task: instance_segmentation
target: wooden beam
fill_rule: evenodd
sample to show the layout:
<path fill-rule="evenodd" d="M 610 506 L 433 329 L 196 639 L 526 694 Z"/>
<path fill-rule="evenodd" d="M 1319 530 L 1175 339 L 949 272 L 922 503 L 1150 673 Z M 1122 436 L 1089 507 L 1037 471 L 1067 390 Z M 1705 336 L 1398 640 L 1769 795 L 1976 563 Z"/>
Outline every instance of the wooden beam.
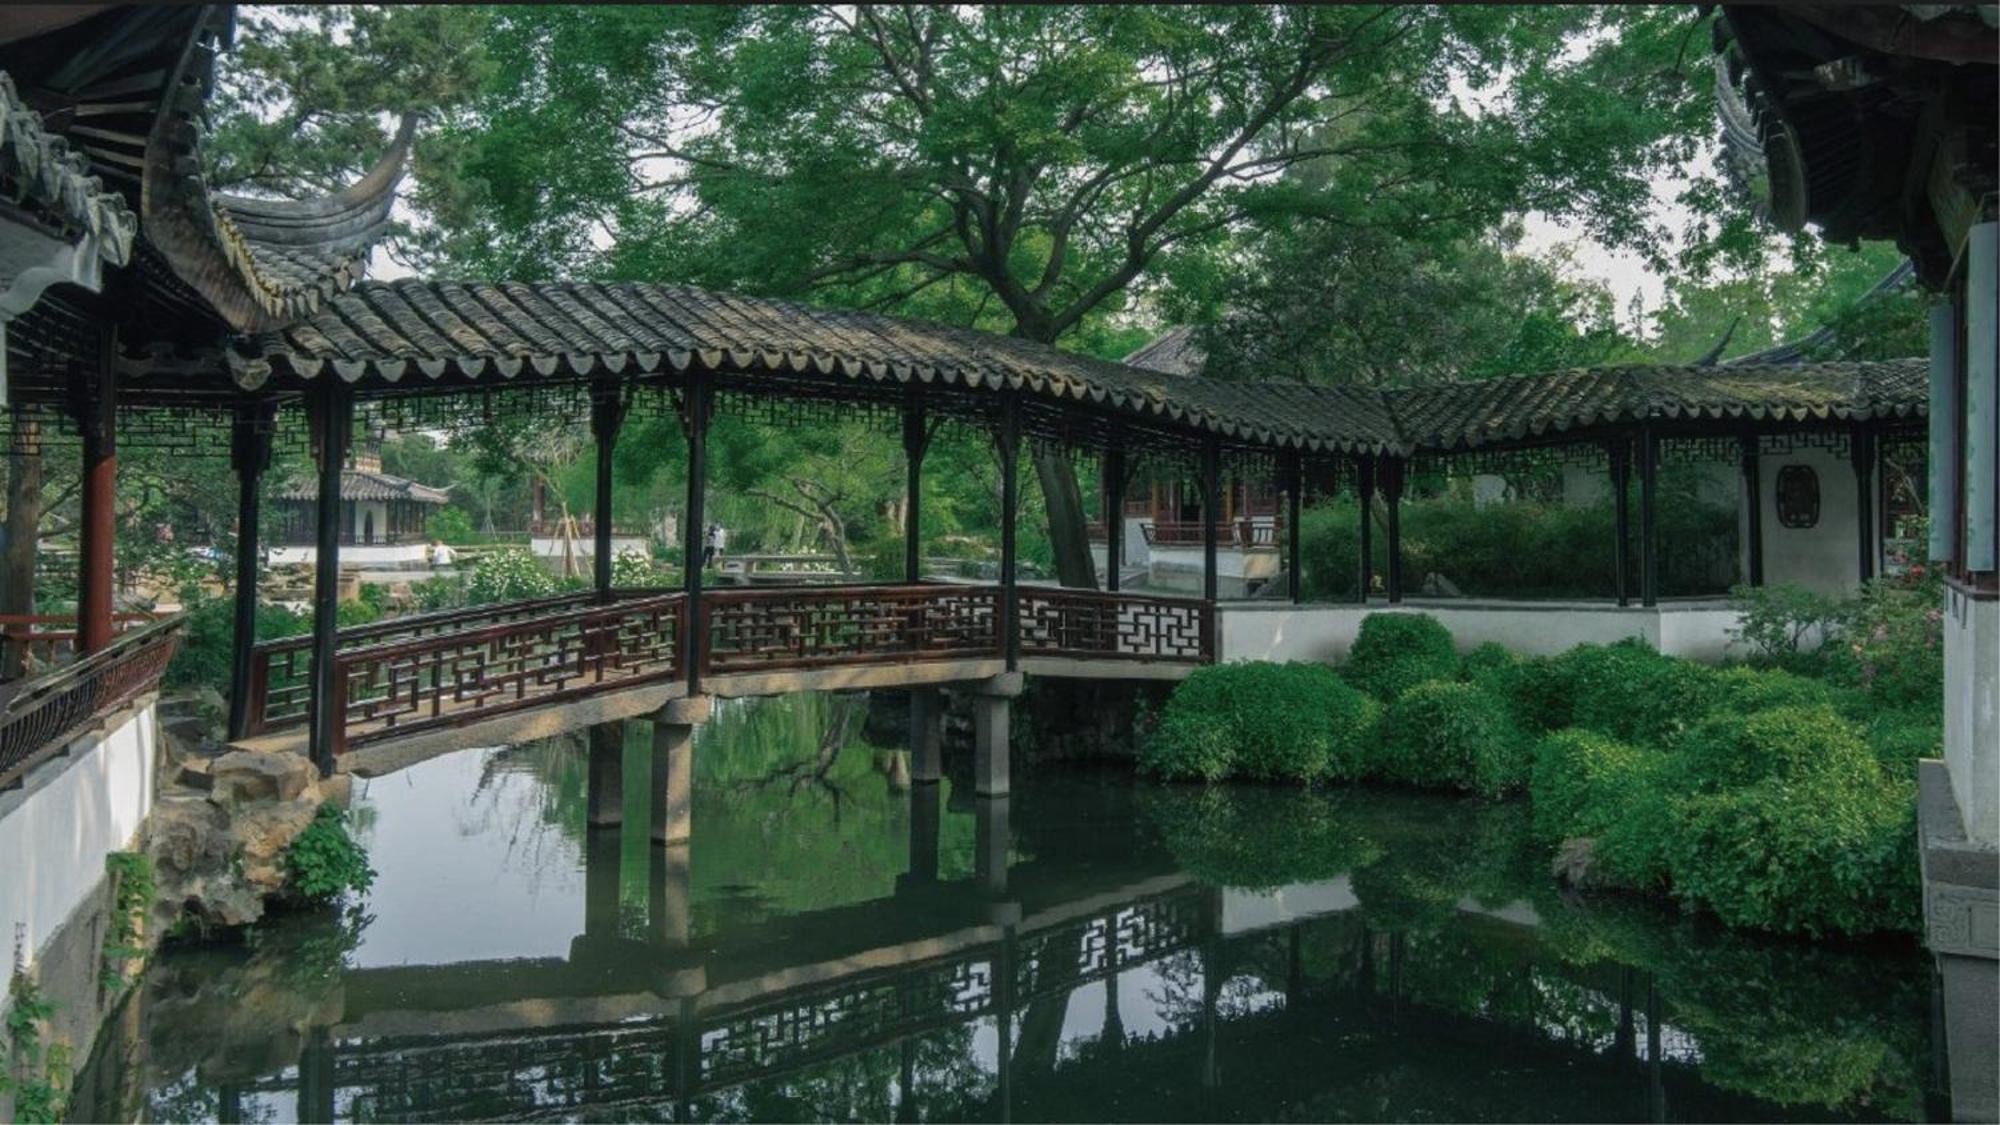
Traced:
<path fill-rule="evenodd" d="M 1020 407 L 1018 399 L 1011 393 L 1003 397 L 996 440 L 1001 472 L 1001 531 L 1002 643 L 1007 669 L 1011 672 L 1019 667 L 1019 608 L 1017 550 L 1017 530 L 1019 498 Z"/>
<path fill-rule="evenodd" d="M 1745 580 L 1752 588 L 1764 585 L 1764 549 L 1760 438 L 1755 434 L 1745 434 L 1740 440 L 1740 459 L 1743 501 L 1745 506 Z"/>
<path fill-rule="evenodd" d="M 613 566 L 613 463 L 617 439 L 625 415 L 625 405 L 619 396 L 618 386 L 613 384 L 594 387 L 591 408 L 591 432 L 596 445 L 593 521 L 593 560 L 594 586 L 599 600 L 608 603 L 611 597 Z"/>
<path fill-rule="evenodd" d="M 272 429 L 277 405 L 271 399 L 248 400 L 238 405 L 233 419 L 231 461 L 238 481 L 238 512 L 235 563 L 235 602 L 233 608 L 231 677 L 229 695 L 228 732 L 232 741 L 247 735 L 256 622 L 260 552 L 261 479 L 270 462 Z"/>
<path fill-rule="evenodd" d="M 344 506 L 339 499 L 347 448 L 351 435 L 354 402 L 351 388 L 338 378 L 324 380 L 313 401 L 312 423 L 315 449 L 318 458 L 311 674 L 309 752 L 322 777 L 332 776 L 336 750 L 341 741 L 345 718 L 336 688 L 335 664 L 339 576 L 339 554 Z"/>
<path fill-rule="evenodd" d="M 1220 438 L 1212 434 L 1205 437 L 1202 449 L 1201 470 L 1202 474 L 1203 572 L 1203 599 L 1212 603 L 1219 598 L 1218 545 L 1219 531 L 1218 520 L 1222 499 L 1221 493 Z"/>
<path fill-rule="evenodd" d="M 1629 490 L 1631 474 L 1631 445 L 1629 439 L 1617 439 L 1607 443 L 1614 507 L 1614 592 L 1617 604 L 1622 607 L 1630 605 L 1630 548 L 1631 536 Z"/>
<path fill-rule="evenodd" d="M 1295 446 L 1285 454 L 1284 482 L 1287 499 L 1287 539 L 1286 562 L 1289 573 L 1289 595 L 1293 604 L 1302 604 L 1301 529 L 1302 495 L 1304 487 L 1303 455 Z"/>
<path fill-rule="evenodd" d="M 1658 433 L 1650 423 L 1641 425 L 1639 437 L 1639 462 L 1641 502 L 1640 524 L 1641 604 L 1646 607 L 1657 606 L 1661 581 L 1660 574 L 1657 527 L 1657 486 L 1659 443 Z"/>
<path fill-rule="evenodd" d="M 1355 599 L 1360 604 L 1366 604 L 1371 590 L 1373 575 L 1372 531 L 1372 503 L 1375 485 L 1375 457 L 1364 454 L 1356 458 L 1356 486 L 1359 508 L 1358 541 L 1358 587 Z"/>
<path fill-rule="evenodd" d="M 1103 462 L 1107 556 L 1106 591 L 1114 593 L 1119 592 L 1123 560 L 1125 495 L 1128 475 L 1122 433 L 1114 429 Z"/>
<path fill-rule="evenodd" d="M 82 373 L 78 386 L 78 417 L 82 440 L 82 488 L 77 591 L 78 632 L 77 645 L 79 656 L 108 647 L 113 638 L 114 551 L 116 519 L 116 418 L 115 331 L 107 326 L 100 331 L 93 369 Z"/>
<path fill-rule="evenodd" d="M 921 554 L 922 468 L 928 445 L 924 400 L 920 393 L 912 393 L 906 400 L 903 410 L 903 444 L 906 462 L 905 539 L 905 581 L 912 584 L 921 581 Z"/>
<path fill-rule="evenodd" d="M 1382 484 L 1387 516 L 1387 591 L 1389 604 L 1400 604 L 1403 599 L 1403 563 L 1400 533 L 1400 503 L 1404 490 L 1406 461 L 1398 456 L 1384 459 Z"/>
<path fill-rule="evenodd" d="M 706 373 L 692 372 L 683 392 L 682 414 L 688 453 L 686 510 L 683 531 L 683 567 L 686 598 L 681 651 L 682 669 L 689 697 L 699 693 L 706 638 L 702 600 L 705 529 L 706 442 L 712 390 Z"/>

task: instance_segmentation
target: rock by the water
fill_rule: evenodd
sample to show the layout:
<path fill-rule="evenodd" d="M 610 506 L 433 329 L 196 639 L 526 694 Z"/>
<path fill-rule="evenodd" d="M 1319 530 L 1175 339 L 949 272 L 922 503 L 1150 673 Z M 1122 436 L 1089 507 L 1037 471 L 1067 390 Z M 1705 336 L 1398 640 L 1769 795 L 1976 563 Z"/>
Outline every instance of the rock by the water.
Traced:
<path fill-rule="evenodd" d="M 235 804 L 261 801 L 291 801 L 299 798 L 314 781 L 314 768 L 305 756 L 292 753 L 234 750 L 216 759 L 209 768 L 215 800 Z"/>
<path fill-rule="evenodd" d="M 1573 837 L 1563 840 L 1557 849 L 1550 868 L 1552 876 L 1561 883 L 1580 890 L 1591 889 L 1599 885 L 1595 857 L 1596 839 L 1589 837 Z"/>
<path fill-rule="evenodd" d="M 148 848 L 158 877 L 161 932 L 184 916 L 205 927 L 232 929 L 260 920 L 268 900 L 283 894 L 286 884 L 285 854 L 293 841 L 311 824 L 320 805 L 328 800 L 346 801 L 348 787 L 319 782 L 309 762 L 301 755 L 236 750 L 213 760 L 208 771 L 210 791 L 180 786 L 162 796 L 149 823 Z"/>

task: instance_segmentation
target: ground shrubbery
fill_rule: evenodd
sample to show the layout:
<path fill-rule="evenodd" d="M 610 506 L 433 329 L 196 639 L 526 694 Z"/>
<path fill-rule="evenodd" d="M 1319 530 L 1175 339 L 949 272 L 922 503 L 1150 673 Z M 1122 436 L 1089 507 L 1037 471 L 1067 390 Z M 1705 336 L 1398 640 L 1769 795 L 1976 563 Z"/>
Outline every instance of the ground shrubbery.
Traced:
<path fill-rule="evenodd" d="M 1460 662 L 1450 633 L 1434 617 L 1415 613 L 1378 613 L 1365 618 L 1342 672 L 1344 680 L 1384 703 L 1393 701 L 1406 690 L 1430 680 L 1456 677 Z"/>
<path fill-rule="evenodd" d="M 1840 651 L 1793 667 L 1712 667 L 1661 655 L 1636 642 L 1578 647 L 1557 657 L 1521 659 L 1491 644 L 1458 658 L 1442 625 L 1418 613 L 1371 615 L 1340 674 L 1318 666 L 1238 664 L 1200 670 L 1173 693 L 1141 755 L 1146 770 L 1167 777 L 1309 782 L 1368 778 L 1493 798 L 1526 788 L 1536 836 L 1550 847 L 1573 838 L 1588 839 L 1589 882 L 1596 887 L 1670 893 L 1735 925 L 1783 932 L 1857 933 L 1914 926 L 1917 897 L 1914 855 L 1914 761 L 1939 749 L 1940 717 L 1920 670 L 1926 647 L 1921 599 L 1881 593 L 1866 612 L 1889 618 Z"/>
<path fill-rule="evenodd" d="M 1140 767 L 1163 778 L 1217 780 L 1234 777 L 1305 782 L 1356 777 L 1362 751 L 1374 732 L 1377 706 L 1322 664 L 1238 663 L 1198 669 L 1173 693 L 1141 751 Z"/>

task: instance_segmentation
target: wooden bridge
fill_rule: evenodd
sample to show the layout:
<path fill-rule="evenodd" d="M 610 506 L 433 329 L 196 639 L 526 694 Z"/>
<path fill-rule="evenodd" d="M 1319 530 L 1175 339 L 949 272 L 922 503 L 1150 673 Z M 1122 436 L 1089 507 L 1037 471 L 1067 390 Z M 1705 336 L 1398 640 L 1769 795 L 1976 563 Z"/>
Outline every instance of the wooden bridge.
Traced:
<path fill-rule="evenodd" d="M 477 723 L 511 713 L 648 689 L 652 704 L 700 693 L 731 696 L 833 688 L 904 687 L 991 680 L 1008 672 L 1109 679 L 1178 678 L 1216 655 L 1215 608 L 1211 601 L 1044 587 L 991 585 L 918 583 L 912 584 L 713 589 L 701 592 L 696 615 L 685 591 L 615 589 L 413 616 L 338 631 L 333 660 L 334 752 Z M 254 646 L 243 738 L 265 746 L 302 744 L 311 713 L 313 638 L 303 635 Z"/>

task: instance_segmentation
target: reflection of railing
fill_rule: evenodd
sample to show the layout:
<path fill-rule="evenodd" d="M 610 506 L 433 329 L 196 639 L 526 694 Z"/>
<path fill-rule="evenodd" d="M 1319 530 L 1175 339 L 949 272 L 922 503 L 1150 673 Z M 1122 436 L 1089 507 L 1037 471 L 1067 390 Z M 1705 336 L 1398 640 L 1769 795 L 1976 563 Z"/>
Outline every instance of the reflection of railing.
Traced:
<path fill-rule="evenodd" d="M 600 689 L 616 689 L 672 679 L 678 674 L 678 646 L 685 596 L 667 594 L 539 615 L 533 618 L 337 651 L 332 696 L 345 719 L 335 732 L 335 753 L 349 745 L 413 731 L 460 725 L 512 710 L 570 699 Z"/>
<path fill-rule="evenodd" d="M 716 673 L 810 668 L 831 665 L 914 662 L 919 660 L 995 656 L 1000 651 L 998 590 L 990 586 L 921 585 L 766 589 L 718 592 L 704 598 L 708 640 L 704 669 Z"/>
<path fill-rule="evenodd" d="M 20 667 L 28 670 L 28 674 L 47 670 L 74 657 L 78 622 L 74 615 L 0 615 L 0 677 L 4 677 L 9 669 Z M 112 614 L 113 630 L 121 632 L 157 620 L 157 615 L 145 612 L 121 612 Z"/>
<path fill-rule="evenodd" d="M 1058 588 L 1034 587 L 1021 590 L 1020 607 L 1021 651 L 1023 655 L 1175 662 L 1207 662 L 1213 658 L 1214 610 L 1210 603 L 1193 599 L 1166 598 Z"/>
<path fill-rule="evenodd" d="M 126 633 L 107 647 L 47 675 L 13 685 L 0 705 L 0 790 L 13 786 L 34 765 L 60 749 L 91 721 L 142 694 L 155 689 L 178 644 L 182 625 L 176 616 Z"/>

